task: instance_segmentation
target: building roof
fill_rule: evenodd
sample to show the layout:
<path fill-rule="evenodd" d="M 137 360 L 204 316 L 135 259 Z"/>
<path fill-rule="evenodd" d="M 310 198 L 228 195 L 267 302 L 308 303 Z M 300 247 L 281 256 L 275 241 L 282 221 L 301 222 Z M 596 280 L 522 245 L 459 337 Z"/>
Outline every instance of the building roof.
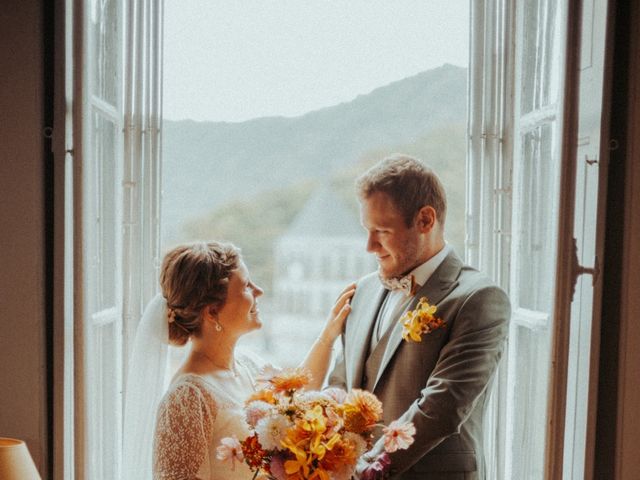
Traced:
<path fill-rule="evenodd" d="M 356 214 L 348 208 L 328 183 L 323 183 L 312 195 L 284 233 L 282 238 L 303 237 L 362 237 L 364 234 Z"/>

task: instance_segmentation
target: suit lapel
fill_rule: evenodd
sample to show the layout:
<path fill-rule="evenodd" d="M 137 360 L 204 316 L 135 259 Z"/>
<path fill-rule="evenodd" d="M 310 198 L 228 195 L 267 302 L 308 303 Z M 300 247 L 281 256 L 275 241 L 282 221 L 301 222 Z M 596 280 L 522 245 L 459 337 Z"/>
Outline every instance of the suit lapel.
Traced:
<path fill-rule="evenodd" d="M 357 306 L 359 313 L 356 318 L 351 341 L 347 343 L 345 354 L 347 389 L 360 388 L 361 380 L 371 338 L 373 327 L 376 321 L 380 307 L 386 295 L 387 291 L 378 281 L 371 287 L 372 293 L 368 295 L 363 291 L 363 299 L 366 303 Z M 368 302 L 367 299 L 374 300 Z"/>
<path fill-rule="evenodd" d="M 446 258 L 425 284 L 418 291 L 407 307 L 406 311 L 415 309 L 421 297 L 426 297 L 430 305 L 436 305 L 452 291 L 458 284 L 457 279 L 463 264 L 457 255 L 452 251 Z M 374 385 L 374 391 L 384 371 L 403 340 L 402 335 L 402 331 L 403 327 L 399 321 L 395 321 L 392 325 L 385 333 L 381 341 L 388 336 L 386 347 L 380 366 L 377 373 Z"/>

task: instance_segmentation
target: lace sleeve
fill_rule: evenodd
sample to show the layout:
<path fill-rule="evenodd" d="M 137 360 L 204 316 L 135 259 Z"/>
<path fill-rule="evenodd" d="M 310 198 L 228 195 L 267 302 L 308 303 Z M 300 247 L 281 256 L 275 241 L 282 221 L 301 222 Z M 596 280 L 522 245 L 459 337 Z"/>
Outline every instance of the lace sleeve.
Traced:
<path fill-rule="evenodd" d="M 196 382 L 184 380 L 172 388 L 166 395 L 159 406 L 154 437 L 153 467 L 154 471 L 154 480 L 191 480 L 198 479 L 197 475 L 208 454 L 208 446 L 212 435 L 213 425 L 217 412 L 216 404 L 212 394 Z"/>

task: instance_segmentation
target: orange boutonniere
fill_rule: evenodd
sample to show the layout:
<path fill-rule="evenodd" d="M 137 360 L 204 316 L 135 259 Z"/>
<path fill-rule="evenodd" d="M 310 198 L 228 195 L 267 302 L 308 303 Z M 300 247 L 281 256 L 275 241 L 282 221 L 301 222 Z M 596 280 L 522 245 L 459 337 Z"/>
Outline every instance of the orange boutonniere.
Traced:
<path fill-rule="evenodd" d="M 415 310 L 408 311 L 401 317 L 400 322 L 402 322 L 403 328 L 402 336 L 405 341 L 421 342 L 422 335 L 430 333 L 439 328 L 444 328 L 447 323 L 440 318 L 437 318 L 433 315 L 436 313 L 437 307 L 428 303 L 426 297 L 422 297 Z"/>

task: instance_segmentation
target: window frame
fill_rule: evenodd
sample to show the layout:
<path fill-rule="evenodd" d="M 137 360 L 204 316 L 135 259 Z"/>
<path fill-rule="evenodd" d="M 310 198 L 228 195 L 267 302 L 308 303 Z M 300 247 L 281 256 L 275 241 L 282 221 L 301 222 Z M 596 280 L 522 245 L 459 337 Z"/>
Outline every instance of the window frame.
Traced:
<path fill-rule="evenodd" d="M 67 271 L 73 270 L 73 275 L 65 284 L 66 305 L 73 305 L 73 312 L 65 312 L 64 342 L 74 346 L 64 352 L 65 394 L 73 397 L 73 409 L 65 408 L 63 414 L 64 464 L 61 475 L 66 479 L 79 477 L 103 480 L 100 462 L 107 448 L 111 450 L 111 470 L 115 478 L 120 478 L 123 462 L 123 430 L 124 420 L 123 391 L 126 380 L 126 362 L 128 346 L 147 300 L 155 293 L 159 250 L 161 86 L 163 0 L 143 0 L 139 2 L 112 1 L 117 5 L 116 38 L 110 38 L 117 48 L 117 60 L 112 72 L 117 101 L 112 105 L 94 96 L 92 83 L 96 70 L 92 53 L 93 28 L 102 28 L 101 23 L 90 25 L 92 3 L 86 0 L 66 0 L 67 20 L 66 29 L 73 30 L 65 42 L 65 53 L 79 68 L 66 70 L 66 78 L 73 78 L 73 92 L 66 92 L 73 100 L 73 109 L 64 113 L 73 125 L 68 154 L 73 154 L 73 165 L 65 173 L 65 251 Z M 102 289 L 97 281 L 100 263 L 92 237 L 96 237 L 96 215 L 100 206 L 111 210 L 114 216 L 115 259 L 109 259 L 116 274 L 114 305 L 105 311 L 97 311 L 91 300 Z M 98 141 L 93 128 L 94 114 L 103 116 L 113 123 L 114 155 L 101 163 L 95 154 Z M 114 352 L 96 355 L 97 327 L 111 324 Z M 105 169 L 113 179 L 113 196 L 107 205 L 95 185 L 100 182 L 99 169 Z M 96 372 L 111 360 L 110 392 L 97 391 Z M 94 418 L 100 418 L 100 424 L 111 426 L 113 445 L 104 446 Z M 111 399 L 111 407 L 104 411 L 99 410 L 105 405 L 106 395 Z"/>
<path fill-rule="evenodd" d="M 512 271 L 510 251 L 512 247 L 513 169 L 508 156 L 514 145 L 513 120 L 508 113 L 515 105 L 514 85 L 509 80 L 514 73 L 514 0 L 471 1 L 472 23 L 469 77 L 469 142 L 468 173 L 478 181 L 468 183 L 466 261 L 487 273 L 508 290 Z M 155 279 L 159 268 L 160 192 L 161 165 L 160 161 L 161 109 L 162 1 L 145 0 L 137 6 L 130 2 L 127 14 L 127 43 L 124 82 L 124 99 L 122 107 L 122 141 L 123 145 L 121 223 L 123 232 L 121 249 L 122 293 L 121 303 L 122 357 L 126 359 L 127 339 L 131 339 L 143 307 L 157 290 Z M 75 316 L 74 348 L 75 426 L 73 432 L 67 431 L 65 445 L 74 445 L 75 466 L 65 469 L 65 478 L 72 478 L 73 471 L 86 472 L 88 460 L 85 442 L 89 433 L 86 426 L 86 390 L 85 366 L 89 353 L 86 341 L 90 334 L 80 320 L 89 317 L 86 299 L 92 287 L 88 285 L 90 259 L 83 254 L 86 236 L 90 229 L 88 193 L 92 191 L 85 179 L 89 172 L 84 159 L 92 156 L 84 147 L 91 144 L 83 120 L 88 110 L 85 67 L 74 72 L 74 96 L 85 100 L 74 105 L 74 132 L 76 155 L 67 175 L 73 175 L 73 184 L 67 185 L 66 196 L 67 212 L 73 207 L 73 219 L 67 218 L 66 225 L 73 224 L 73 241 L 68 242 L 65 251 L 73 254 L 73 267 L 69 259 L 68 271 L 72 269 L 80 294 L 75 296 L 73 313 L 68 312 L 64 317 Z M 505 406 L 508 393 L 504 387 L 507 376 L 505 368 L 500 367 L 488 414 L 492 444 L 489 450 L 495 452 L 493 471 L 504 479 L 504 466 L 501 461 L 507 449 L 505 428 L 500 423 L 500 413 Z M 546 466 L 548 478 L 562 461 L 562 444 L 558 449 L 557 438 L 562 441 L 565 401 L 561 386 L 551 394 L 553 427 L 548 429 Z M 86 12 L 84 0 L 67 0 L 67 6 L 72 4 L 75 41 L 72 56 L 84 66 L 87 28 L 83 21 Z M 569 332 L 559 327 L 555 333 L 555 351 L 561 360 L 567 356 Z M 572 151 L 565 138 L 562 161 L 563 182 L 570 182 L 573 174 L 567 170 L 566 156 Z M 556 299 L 567 293 L 567 272 L 559 267 L 558 272 L 562 277 L 556 290 Z M 566 389 L 566 365 L 560 364 L 554 372 L 553 386 L 562 381 L 564 370 Z M 559 252 L 567 250 L 567 232 L 562 232 L 559 241 Z M 556 301 L 555 315 L 567 308 L 566 303 Z M 580 16 L 570 9 L 569 21 L 578 22 Z M 522 318 L 529 317 L 538 322 L 538 316 L 523 312 Z M 66 425 L 74 412 L 65 409 Z M 107 111 L 98 101 L 90 106 Z M 121 384 L 127 381 L 122 366 Z M 572 133 L 569 125 L 562 130 Z M 65 339 L 72 333 L 65 329 Z"/>
<path fill-rule="evenodd" d="M 505 28 L 497 28 L 501 23 L 486 20 L 487 3 L 471 2 L 477 14 L 472 24 L 472 39 L 481 39 L 472 51 L 470 74 L 470 132 L 469 164 L 470 184 L 467 197 L 468 233 L 466 254 L 468 262 L 489 274 L 513 296 L 513 270 L 517 268 L 513 263 L 511 251 L 501 248 L 504 244 L 518 239 L 511 236 L 509 220 L 515 228 L 519 220 L 507 213 L 518 208 L 518 170 L 508 161 L 500 162 L 505 158 L 512 159 L 517 157 L 518 122 L 516 112 L 518 91 L 516 74 L 518 25 L 515 16 L 516 2 L 512 0 L 490 2 L 508 12 Z M 581 272 L 570 260 L 573 254 L 574 213 L 594 214 L 595 207 L 581 204 L 585 199 L 575 197 L 576 165 L 580 76 L 580 49 L 575 49 L 590 32 L 587 18 L 583 26 L 581 2 L 565 2 L 565 14 L 560 18 L 566 23 L 561 92 L 562 103 L 558 107 L 562 121 L 559 137 L 560 163 L 557 217 L 557 254 L 559 261 L 554 272 L 557 279 L 553 293 L 553 309 L 547 315 L 520 308 L 515 300 L 514 321 L 533 327 L 549 322 L 548 318 L 561 320 L 553 322 L 551 353 L 553 360 L 550 373 L 544 468 L 545 479 L 562 478 L 563 468 L 572 470 L 578 462 L 584 461 L 585 473 L 589 474 L 593 456 L 593 418 L 588 418 L 586 426 L 586 447 L 581 439 L 565 433 L 568 402 L 576 402 L 579 394 L 575 381 L 569 386 L 568 377 L 576 355 L 585 354 L 571 348 L 572 337 L 582 333 L 570 331 L 573 297 L 572 284 Z M 508 357 L 498 371 L 496 384 L 488 410 L 487 429 L 491 437 L 487 443 L 487 452 L 502 456 L 507 450 L 504 428 L 500 423 L 499 411 L 504 405 L 505 396 L 512 395 L 505 386 L 505 370 L 510 370 Z M 498 63 L 504 62 L 504 84 L 498 84 L 505 104 L 492 103 L 493 92 L 484 87 L 485 78 L 493 78 L 482 69 L 486 56 Z M 588 401 L 587 410 L 592 412 L 596 378 L 592 377 L 595 362 L 582 359 L 580 368 L 591 370 L 589 377 L 590 386 L 582 390 L 582 399 Z M 595 250 L 596 255 L 602 255 L 602 223 L 599 219 L 594 246 L 585 243 L 594 239 L 583 237 L 581 246 L 585 253 Z M 602 285 L 593 280 L 592 303 L 589 315 L 594 326 L 599 324 L 598 306 Z M 489 457 L 490 478 L 509 478 L 503 461 L 492 461 Z M 527 115 L 519 125 L 535 125 L 551 115 L 549 111 Z M 486 119 L 502 115 L 499 134 L 485 127 Z M 505 229 L 487 206 L 492 201 L 498 216 L 507 208 Z M 592 338 L 586 355 L 597 355 L 597 339 Z M 600 211 L 605 193 L 601 187 L 596 192 Z M 496 139 L 501 142 L 497 152 L 487 145 Z M 599 176 L 601 182 L 606 169 L 604 165 Z M 591 259 L 582 258 L 589 265 Z M 490 224 L 495 231 L 488 232 Z M 512 189 L 511 174 L 515 183 Z"/>

